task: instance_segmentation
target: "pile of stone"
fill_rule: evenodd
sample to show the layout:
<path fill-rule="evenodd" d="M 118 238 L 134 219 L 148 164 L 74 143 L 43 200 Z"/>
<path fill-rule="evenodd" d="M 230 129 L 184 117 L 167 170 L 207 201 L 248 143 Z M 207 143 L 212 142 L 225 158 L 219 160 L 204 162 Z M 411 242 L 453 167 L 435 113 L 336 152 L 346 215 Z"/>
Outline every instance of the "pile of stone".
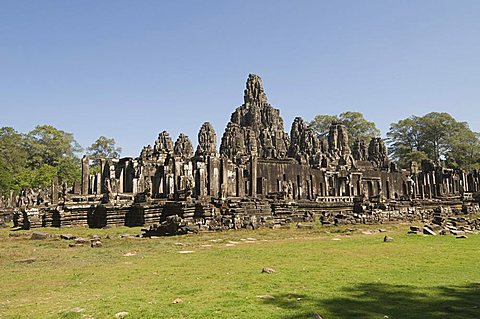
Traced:
<path fill-rule="evenodd" d="M 415 226 L 411 226 L 410 229 L 409 234 L 442 235 L 467 236 L 465 235 L 471 234 L 479 230 L 480 230 L 480 218 L 472 219 L 465 217 L 449 217 L 447 220 L 438 216 L 432 219 L 431 223 L 426 223 L 423 227 Z"/>

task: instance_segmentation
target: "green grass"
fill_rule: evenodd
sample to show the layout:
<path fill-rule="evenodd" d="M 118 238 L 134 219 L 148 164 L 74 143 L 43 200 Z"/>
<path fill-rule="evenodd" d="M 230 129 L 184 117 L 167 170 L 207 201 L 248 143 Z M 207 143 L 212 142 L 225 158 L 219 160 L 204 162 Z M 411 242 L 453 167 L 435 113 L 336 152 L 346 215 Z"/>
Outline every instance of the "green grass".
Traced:
<path fill-rule="evenodd" d="M 468 239 L 457 239 L 452 236 L 437 236 L 431 237 L 407 235 L 408 225 L 382 226 L 395 241 L 386 244 L 382 240 L 385 233 L 362 234 L 359 229 L 351 233 L 344 228 L 327 228 L 317 227 L 312 230 L 284 229 L 277 230 L 233 231 L 151 239 L 119 239 L 119 234 L 139 234 L 141 229 L 123 227 L 101 230 L 78 228 L 38 230 L 54 234 L 71 233 L 78 236 L 99 235 L 103 237 L 109 235 L 112 239 L 102 239 L 103 248 L 68 247 L 68 241 L 55 238 L 37 241 L 29 240 L 28 236 L 8 237 L 10 233 L 32 233 L 22 231 L 0 230 L 0 318 L 114 318 L 115 312 L 126 311 L 130 314 L 125 318 L 311 318 L 316 312 L 326 318 L 423 318 L 429 319 L 452 318 L 480 318 L 480 235 L 470 235 Z M 260 273 L 263 266 L 277 270 L 272 274 Z M 21 264 L 14 261 L 35 258 L 32 264 Z M 257 295 L 272 295 L 275 299 L 259 299 Z M 227 241 L 239 241 L 234 247 L 226 247 Z M 172 304 L 175 298 L 181 298 L 184 303 Z M 258 239 L 249 243 L 243 240 L 249 237 Z M 195 252 L 188 254 L 178 253 L 187 250 Z M 127 252 L 134 256 L 124 256 Z"/>

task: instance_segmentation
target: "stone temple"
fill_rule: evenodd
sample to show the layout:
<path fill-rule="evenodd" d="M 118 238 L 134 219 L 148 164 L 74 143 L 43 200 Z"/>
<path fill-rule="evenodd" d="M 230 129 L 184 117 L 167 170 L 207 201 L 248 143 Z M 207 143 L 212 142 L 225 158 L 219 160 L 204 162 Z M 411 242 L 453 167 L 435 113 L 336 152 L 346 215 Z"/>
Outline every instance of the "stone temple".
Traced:
<path fill-rule="evenodd" d="M 369 141 L 357 140 L 350 143 L 346 126 L 333 122 L 327 136 L 319 136 L 299 117 L 295 118 L 288 134 L 279 110 L 269 104 L 261 78 L 250 73 L 246 83 L 243 102 L 232 114 L 223 134 L 218 148 L 216 131 L 209 122 L 203 124 L 198 133 L 196 149 L 189 137 L 182 134 L 174 141 L 167 131 L 161 132 L 153 144 L 143 147 L 138 158 L 117 159 L 84 157 L 82 161 L 82 181 L 70 190 L 54 180 L 49 195 L 42 201 L 18 198 L 7 205 L 17 224 L 24 227 L 82 225 L 93 227 L 104 227 L 109 225 L 150 226 L 150 233 L 174 234 L 192 231 L 266 227 L 278 227 L 291 222 L 320 220 L 323 224 L 376 223 L 387 221 L 422 219 L 426 216 L 478 211 L 478 203 L 473 199 L 480 186 L 479 173 L 447 169 L 428 160 L 420 164 L 412 163 L 410 170 L 401 170 L 387 157 L 387 149 L 382 139 L 374 138 Z M 91 175 L 91 165 L 100 162 L 100 170 Z"/>

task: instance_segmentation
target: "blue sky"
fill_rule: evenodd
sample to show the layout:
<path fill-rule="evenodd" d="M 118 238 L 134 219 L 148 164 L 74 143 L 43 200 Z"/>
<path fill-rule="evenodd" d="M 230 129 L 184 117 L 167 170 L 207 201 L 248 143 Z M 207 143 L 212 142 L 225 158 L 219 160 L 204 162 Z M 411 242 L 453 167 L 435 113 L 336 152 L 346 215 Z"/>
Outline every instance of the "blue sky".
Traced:
<path fill-rule="evenodd" d="M 391 123 L 410 116 L 436 111 L 448 112 L 460 121 L 467 121 L 473 130 L 480 131 L 479 111 L 480 97 L 480 1 L 386 1 L 212 1 L 15 1 L 0 0 L 0 126 L 11 126 L 24 133 L 41 124 L 49 124 L 73 134 L 82 146 L 87 147 L 101 135 L 115 138 L 124 156 L 137 156 L 143 145 L 152 144 L 160 131 L 167 130 L 175 141 L 180 132 L 187 133 L 195 144 L 198 130 L 204 121 L 211 121 L 220 139 L 232 111 L 242 103 L 245 82 L 249 72 L 262 76 L 270 103 L 281 110 L 287 132 L 295 116 L 310 120 L 317 114 L 337 114 L 348 110 L 361 112 L 386 134 Z"/>

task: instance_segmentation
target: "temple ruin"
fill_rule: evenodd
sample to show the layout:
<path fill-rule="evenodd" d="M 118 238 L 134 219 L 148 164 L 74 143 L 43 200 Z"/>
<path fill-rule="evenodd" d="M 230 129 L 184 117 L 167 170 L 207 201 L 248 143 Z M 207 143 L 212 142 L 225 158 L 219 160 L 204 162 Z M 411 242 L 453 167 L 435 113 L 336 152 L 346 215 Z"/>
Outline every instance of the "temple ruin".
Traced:
<path fill-rule="evenodd" d="M 148 226 L 154 232 L 173 234 L 193 231 L 267 227 L 278 227 L 287 223 L 318 220 L 324 224 L 377 223 L 387 221 L 420 219 L 435 214 L 468 213 L 479 209 L 473 195 L 479 192 L 480 178 L 478 171 L 468 172 L 448 169 L 430 161 L 412 164 L 409 170 L 398 169 L 394 162 L 389 161 L 387 149 L 382 138 L 350 141 L 346 127 L 339 123 L 332 123 L 327 136 L 318 136 L 301 117 L 295 118 L 290 129 L 290 133 L 286 133 L 280 111 L 269 104 L 261 78 L 252 74 L 247 79 L 243 103 L 233 112 L 223 134 L 218 148 L 216 131 L 208 121 L 199 130 L 196 149 L 189 137 L 182 134 L 174 141 L 167 131 L 161 132 L 153 144 L 143 147 L 138 157 L 117 159 L 84 157 L 82 161 L 82 181 L 71 189 L 55 180 L 42 201 L 25 200 L 26 195 L 6 203 L 4 211 L 14 214 L 15 223 L 23 227 L 85 225 L 92 227 L 103 227 L 111 225 Z"/>

